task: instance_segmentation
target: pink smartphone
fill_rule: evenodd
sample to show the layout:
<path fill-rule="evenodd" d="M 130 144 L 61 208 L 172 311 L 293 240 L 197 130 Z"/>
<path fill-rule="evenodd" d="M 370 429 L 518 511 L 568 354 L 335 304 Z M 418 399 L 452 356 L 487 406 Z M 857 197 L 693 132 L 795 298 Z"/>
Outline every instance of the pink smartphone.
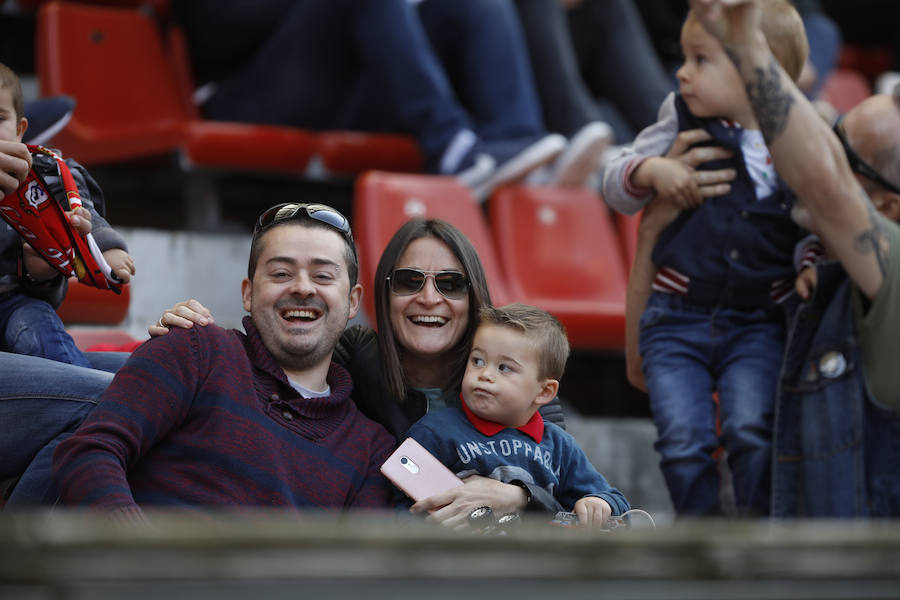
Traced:
<path fill-rule="evenodd" d="M 445 491 L 464 483 L 457 476 L 439 461 L 413 438 L 407 438 L 384 463 L 380 469 L 382 473 L 413 500 L 417 501 Z"/>

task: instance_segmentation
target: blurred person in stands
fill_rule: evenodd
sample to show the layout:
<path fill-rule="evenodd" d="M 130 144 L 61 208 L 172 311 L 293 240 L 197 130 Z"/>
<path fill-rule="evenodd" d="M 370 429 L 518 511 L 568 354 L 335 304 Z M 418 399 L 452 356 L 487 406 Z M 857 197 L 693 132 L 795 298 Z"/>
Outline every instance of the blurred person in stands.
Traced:
<path fill-rule="evenodd" d="M 851 110 L 833 129 L 824 123 L 777 62 L 758 34 L 761 3 L 748 0 L 692 0 L 693 7 L 707 31 L 721 41 L 735 65 L 767 141 L 777 170 L 798 196 L 797 215 L 821 240 L 838 262 L 820 265 L 815 292 L 809 303 L 799 304 L 791 319 L 791 331 L 778 398 L 773 481 L 773 514 L 778 516 L 883 517 L 900 515 L 900 471 L 897 466 L 900 431 L 900 376 L 896 367 L 900 269 L 900 92 L 874 96 Z"/>
<path fill-rule="evenodd" d="M 483 199 L 499 184 L 514 181 L 555 159 L 567 146 L 564 137 L 548 133 L 542 122 L 526 56 L 516 52 L 502 36 L 479 34 L 489 23 L 481 23 L 481 14 L 491 9 L 491 3 L 463 2 L 455 9 L 477 34 L 455 39 L 460 57 L 479 67 L 464 73 L 466 89 L 457 94 L 429 41 L 413 3 L 403 0 L 345 0 L 319 1 L 267 0 L 262 3 L 223 3 L 210 0 L 190 0 L 174 4 L 175 13 L 185 29 L 198 82 L 206 84 L 202 109 L 209 118 L 288 125 L 318 130 L 335 129 L 408 133 L 416 137 L 429 173 L 455 175 Z M 505 32 L 505 21 L 488 25 Z M 471 106 L 461 104 L 459 97 L 466 96 Z"/>
<path fill-rule="evenodd" d="M 633 0 L 551 0 L 566 7 L 567 24 L 582 77 L 599 106 L 602 119 L 610 123 L 615 132 L 616 144 L 629 144 L 638 132 L 656 121 L 658 108 L 667 94 L 675 88 L 675 83 L 663 66 L 656 52 Z M 549 0 L 517 0 L 523 13 L 527 10 L 535 14 L 529 22 L 552 22 L 550 14 L 538 10 Z"/>
<path fill-rule="evenodd" d="M 531 183 L 579 186 L 592 183 L 593 176 L 612 140 L 612 132 L 601 116 L 580 79 L 558 0 L 538 0 L 552 8 L 546 16 L 557 17 L 555 21 L 542 22 L 542 14 L 526 19 L 521 3 L 510 0 L 425 0 L 417 4 L 417 12 L 431 45 L 442 64 L 461 103 L 479 124 L 479 130 L 488 135 L 486 127 L 496 131 L 499 124 L 509 123 L 520 114 L 528 114 L 536 126 L 569 138 L 565 150 L 553 161 L 531 173 L 526 180 Z M 534 20 L 540 21 L 539 27 L 529 27 Z"/>
<path fill-rule="evenodd" d="M 678 515 L 721 515 L 720 480 L 713 452 L 719 445 L 714 392 L 718 393 L 721 435 L 733 476 L 736 507 L 741 515 L 766 515 L 769 509 L 774 397 L 785 339 L 781 302 L 791 293 L 797 272 L 793 264 L 795 246 L 805 236 L 789 216 L 794 196 L 775 173 L 758 123 L 745 93 L 737 84 L 739 75 L 717 40 L 708 34 L 692 12 L 681 29 L 685 61 L 678 73 L 680 91 L 667 97 L 660 111 L 660 121 L 640 133 L 632 150 L 613 160 L 604 175 L 604 199 L 617 210 L 632 214 L 651 200 L 668 204 L 669 224 L 655 237 L 641 235 L 630 279 L 627 307 L 629 359 L 634 359 L 635 317 L 640 314 L 640 355 L 658 438 L 655 445 L 674 507 Z M 800 16 L 787 0 L 765 0 L 764 37 L 791 76 L 798 77 L 806 58 L 807 45 Z"/>

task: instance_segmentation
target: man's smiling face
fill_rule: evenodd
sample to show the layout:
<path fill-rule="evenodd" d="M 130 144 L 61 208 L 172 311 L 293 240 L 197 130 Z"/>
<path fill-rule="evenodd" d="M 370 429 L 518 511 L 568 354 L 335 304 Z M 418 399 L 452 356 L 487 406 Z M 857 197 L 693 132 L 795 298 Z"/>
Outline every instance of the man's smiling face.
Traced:
<path fill-rule="evenodd" d="M 286 371 L 307 369 L 328 360 L 349 319 L 356 315 L 362 291 L 358 284 L 351 289 L 345 259 L 345 241 L 339 233 L 322 227 L 310 227 L 295 222 L 273 227 L 264 234 L 263 245 L 252 281 L 245 279 L 242 285 L 243 303 L 267 348 Z"/>

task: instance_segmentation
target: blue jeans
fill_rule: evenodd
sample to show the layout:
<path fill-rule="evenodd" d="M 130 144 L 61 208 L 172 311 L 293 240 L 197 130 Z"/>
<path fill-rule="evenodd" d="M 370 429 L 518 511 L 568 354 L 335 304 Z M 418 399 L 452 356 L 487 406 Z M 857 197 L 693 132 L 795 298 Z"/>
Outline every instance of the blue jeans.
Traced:
<path fill-rule="evenodd" d="M 52 453 L 58 443 L 76 429 L 97 403 L 113 378 L 113 374 L 127 359 L 128 353 L 87 353 L 96 369 L 80 367 L 35 357 L 0 352 L 0 418 L 0 482 L 22 475 L 6 506 L 51 502 L 57 498 L 51 482 Z"/>
<path fill-rule="evenodd" d="M 651 295 L 640 323 L 640 346 L 653 416 L 658 432 L 656 447 L 661 456 L 661 466 L 676 512 L 681 515 L 716 515 L 722 512 L 719 497 L 720 480 L 713 453 L 720 445 L 713 392 L 718 391 L 722 443 L 727 451 L 734 482 L 734 494 L 739 514 L 769 514 L 773 418 L 776 390 L 784 348 L 784 326 L 780 309 L 746 311 L 692 304 L 680 296 L 656 292 Z"/>
<path fill-rule="evenodd" d="M 460 102 L 470 115 L 479 136 L 487 140 L 500 140 L 535 137 L 545 133 L 540 104 L 524 35 L 513 0 L 426 0 L 417 6 L 419 18 Z"/>
<path fill-rule="evenodd" d="M 569 26 L 574 47 L 580 63 L 583 79 L 594 96 L 600 100 L 601 116 L 613 126 L 617 143 L 625 143 L 633 139 L 635 133 L 656 122 L 659 108 L 668 93 L 677 88 L 677 82 L 669 76 L 656 51 L 644 25 L 641 15 L 633 0 L 585 0 L 569 11 Z"/>
<path fill-rule="evenodd" d="M 462 129 L 475 129 L 466 111 L 460 106 L 446 75 L 431 48 L 414 8 L 405 0 L 262 0 L 255 2 L 220 2 L 216 0 L 200 0 L 175 4 L 185 28 L 194 65 L 200 79 L 217 81 L 217 91 L 203 107 L 208 118 L 295 126 L 318 130 L 337 129 L 404 132 L 416 136 L 428 164 L 433 169 L 451 138 Z M 500 107 L 507 98 L 496 98 Z"/>
<path fill-rule="evenodd" d="M 3 334 L 0 350 L 20 354 L 45 358 L 84 367 L 90 367 L 90 364 L 67 332 L 61 320 L 52 307 L 45 301 L 22 294 L 14 293 L 0 297 L 0 330 Z"/>

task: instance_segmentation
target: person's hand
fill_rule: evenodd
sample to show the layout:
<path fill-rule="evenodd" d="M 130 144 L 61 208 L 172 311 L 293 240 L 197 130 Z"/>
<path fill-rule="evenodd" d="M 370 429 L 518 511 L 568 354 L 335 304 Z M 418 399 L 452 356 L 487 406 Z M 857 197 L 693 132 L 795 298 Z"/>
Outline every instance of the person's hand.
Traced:
<path fill-rule="evenodd" d="M 136 271 L 133 259 L 124 250 L 117 248 L 113 248 L 103 252 L 103 257 L 111 268 L 112 272 L 122 284 L 128 283 Z"/>
<path fill-rule="evenodd" d="M 159 320 L 148 328 L 148 332 L 151 337 L 157 337 L 168 333 L 170 327 L 191 328 L 196 323 L 202 326 L 214 323 L 214 319 L 210 311 L 196 299 L 177 303 L 174 307 L 167 309 Z"/>
<path fill-rule="evenodd" d="M 656 194 L 675 204 L 681 210 L 696 208 L 706 198 L 724 195 L 730 191 L 730 183 L 736 176 L 736 171 L 730 168 L 713 170 L 697 170 L 698 166 L 711 161 L 729 158 L 733 155 L 731 151 L 720 146 L 698 146 L 698 144 L 712 140 L 712 136 L 703 129 L 694 129 L 680 132 L 665 156 L 648 158 L 631 174 L 631 184 L 637 187 L 652 188 Z"/>
<path fill-rule="evenodd" d="M 760 12 L 757 0 L 690 0 L 690 7 L 698 20 L 710 34 L 717 39 L 726 48 L 736 48 L 744 46 L 749 46 L 759 41 L 762 35 L 759 30 Z"/>
<path fill-rule="evenodd" d="M 525 509 L 527 498 L 524 490 L 518 486 L 479 476 L 473 475 L 465 479 L 463 485 L 419 501 L 412 505 L 410 511 L 415 513 L 422 512 L 430 513 L 426 520 L 440 524 L 445 527 L 461 530 L 468 528 L 468 516 L 475 509 L 482 506 L 489 506 L 495 514 L 500 515 Z"/>
<path fill-rule="evenodd" d="M 82 206 L 65 213 L 71 225 L 80 235 L 85 236 L 92 231 L 92 217 L 90 211 Z"/>
<path fill-rule="evenodd" d="M 802 269 L 795 280 L 795 289 L 797 293 L 802 299 L 807 300 L 809 299 L 815 288 L 817 283 L 817 272 L 814 266 L 809 266 Z"/>
<path fill-rule="evenodd" d="M 702 202 L 703 198 L 695 181 L 693 168 L 677 160 L 663 157 L 651 157 L 642 163 L 635 172 L 640 171 L 641 177 L 647 177 L 655 193 L 655 200 L 669 203 L 678 210 L 688 210 L 698 207 Z"/>
<path fill-rule="evenodd" d="M 702 199 L 726 195 L 730 190 L 730 183 L 736 176 L 736 171 L 731 168 L 712 170 L 696 170 L 699 166 L 712 161 L 730 158 L 734 154 L 729 150 L 720 146 L 703 146 L 697 145 L 705 142 L 712 141 L 712 136 L 706 130 L 698 128 L 690 130 L 681 131 L 664 157 L 675 160 L 690 168 L 696 189 L 700 198 L 693 207 L 698 206 Z"/>
<path fill-rule="evenodd" d="M 55 277 L 58 271 L 52 266 L 36 251 L 28 244 L 23 241 L 23 266 L 25 271 L 34 282 L 42 282 Z"/>
<path fill-rule="evenodd" d="M 587 496 L 582 498 L 575 503 L 574 510 L 579 521 L 579 526 L 599 527 L 605 524 L 612 513 L 612 508 L 606 501 L 600 498 L 591 496 Z"/>
<path fill-rule="evenodd" d="M 31 168 L 33 158 L 24 143 L 8 141 L 0 141 L 0 199 L 16 191 L 25 180 Z"/>

